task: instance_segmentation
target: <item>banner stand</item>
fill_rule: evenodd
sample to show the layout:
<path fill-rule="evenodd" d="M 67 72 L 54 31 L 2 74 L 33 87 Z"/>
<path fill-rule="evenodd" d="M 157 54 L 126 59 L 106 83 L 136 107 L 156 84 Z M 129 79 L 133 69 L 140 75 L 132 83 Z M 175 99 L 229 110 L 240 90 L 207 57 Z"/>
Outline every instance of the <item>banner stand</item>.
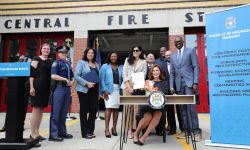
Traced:
<path fill-rule="evenodd" d="M 246 18 L 246 14 L 250 14 L 250 4 L 206 14 L 206 36 L 207 54 L 208 70 L 209 88 L 210 110 L 210 123 L 211 135 L 210 139 L 205 141 L 205 145 L 209 146 L 233 148 L 250 149 L 250 140 L 249 136 L 250 130 L 250 124 L 249 120 L 250 106 L 249 100 L 250 92 L 250 71 L 249 67 L 250 63 L 250 47 L 249 43 L 250 33 L 250 22 Z"/>
<path fill-rule="evenodd" d="M 205 146 L 218 147 L 232 148 L 245 149 L 250 149 L 250 146 L 244 145 L 229 144 L 216 143 L 212 143 L 211 140 L 205 140 Z"/>

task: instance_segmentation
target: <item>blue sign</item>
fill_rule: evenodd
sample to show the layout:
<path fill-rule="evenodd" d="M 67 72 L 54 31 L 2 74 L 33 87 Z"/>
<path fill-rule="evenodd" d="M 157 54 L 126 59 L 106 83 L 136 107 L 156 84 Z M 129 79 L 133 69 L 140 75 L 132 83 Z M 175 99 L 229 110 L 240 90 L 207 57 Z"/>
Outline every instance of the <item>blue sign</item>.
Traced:
<path fill-rule="evenodd" d="M 231 9 L 206 15 L 206 24 L 207 56 L 208 66 L 210 107 L 211 123 L 211 142 L 214 143 L 250 145 L 250 78 L 250 22 L 247 16 L 250 12 L 250 5 L 249 5 Z"/>
<path fill-rule="evenodd" d="M 15 77 L 26 76 L 30 76 L 30 63 L 28 62 L 17 62 L 13 63 L 0 63 L 0 77 Z"/>

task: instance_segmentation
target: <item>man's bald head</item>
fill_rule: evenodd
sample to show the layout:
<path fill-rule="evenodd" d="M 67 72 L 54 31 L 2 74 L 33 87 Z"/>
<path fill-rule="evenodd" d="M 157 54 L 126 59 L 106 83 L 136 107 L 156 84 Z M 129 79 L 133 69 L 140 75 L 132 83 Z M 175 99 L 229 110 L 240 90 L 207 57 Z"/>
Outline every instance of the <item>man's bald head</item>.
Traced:
<path fill-rule="evenodd" d="M 161 47 L 160 50 L 160 56 L 164 58 L 165 58 L 165 53 L 167 50 L 167 48 L 165 47 Z"/>
<path fill-rule="evenodd" d="M 183 46 L 183 38 L 181 36 L 177 36 L 175 39 L 175 46 L 177 49 L 181 49 Z"/>
<path fill-rule="evenodd" d="M 150 53 L 149 53 L 146 58 L 147 62 L 147 63 L 152 64 L 156 63 L 155 62 L 155 58 L 154 54 Z"/>
<path fill-rule="evenodd" d="M 169 62 L 170 62 L 171 54 L 172 56 L 172 51 L 168 50 L 170 51 L 166 51 L 165 54 L 165 59 Z"/>

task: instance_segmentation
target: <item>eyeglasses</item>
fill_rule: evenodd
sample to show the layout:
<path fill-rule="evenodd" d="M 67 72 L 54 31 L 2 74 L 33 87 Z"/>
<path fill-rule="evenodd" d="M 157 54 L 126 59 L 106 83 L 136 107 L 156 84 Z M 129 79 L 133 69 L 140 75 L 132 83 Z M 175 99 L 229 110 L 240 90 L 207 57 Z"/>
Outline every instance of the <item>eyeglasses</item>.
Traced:
<path fill-rule="evenodd" d="M 68 52 L 60 52 L 63 54 L 68 54 Z"/>
<path fill-rule="evenodd" d="M 141 50 L 133 50 L 133 52 L 139 52 Z"/>

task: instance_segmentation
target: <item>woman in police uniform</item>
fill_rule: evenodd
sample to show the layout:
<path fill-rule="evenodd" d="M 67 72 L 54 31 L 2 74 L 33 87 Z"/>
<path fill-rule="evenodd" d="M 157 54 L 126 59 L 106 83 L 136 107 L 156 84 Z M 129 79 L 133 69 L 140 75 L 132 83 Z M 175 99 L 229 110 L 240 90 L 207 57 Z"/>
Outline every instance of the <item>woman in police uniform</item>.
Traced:
<path fill-rule="evenodd" d="M 74 80 L 73 79 L 73 74 L 72 69 L 70 64 L 67 60 L 67 56 L 69 49 L 68 47 L 59 46 L 56 50 L 58 53 L 59 59 L 52 64 L 51 72 L 51 76 L 52 80 L 55 80 L 56 84 L 55 88 L 53 92 L 52 109 L 50 121 L 50 135 L 49 140 L 52 141 L 61 141 L 64 139 L 68 139 L 73 138 L 73 136 L 67 133 L 65 124 L 66 120 L 66 116 L 68 111 L 68 109 L 70 102 L 70 88 L 72 85 Z"/>

